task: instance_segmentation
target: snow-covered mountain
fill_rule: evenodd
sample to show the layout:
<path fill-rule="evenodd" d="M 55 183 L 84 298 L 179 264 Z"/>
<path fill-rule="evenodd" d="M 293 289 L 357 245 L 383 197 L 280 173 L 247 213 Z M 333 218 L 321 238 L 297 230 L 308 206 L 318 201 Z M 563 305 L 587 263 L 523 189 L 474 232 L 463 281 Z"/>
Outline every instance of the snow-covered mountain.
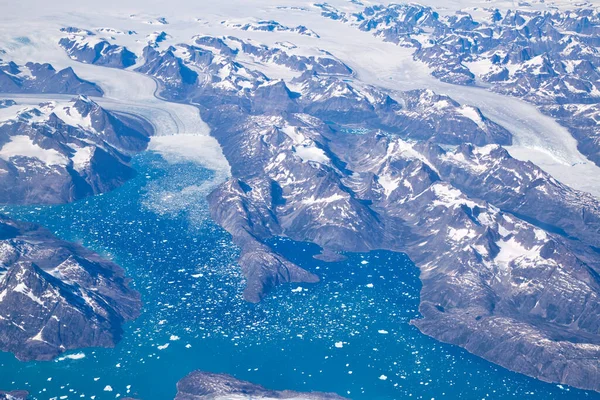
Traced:
<path fill-rule="evenodd" d="M 30 62 L 22 66 L 18 65 L 12 61 L 6 62 L 0 61 L 0 92 L 7 93 L 43 93 L 66 94 L 78 94 L 94 96 L 102 96 L 102 91 L 96 84 L 80 79 L 71 68 L 66 68 L 57 72 L 48 62 L 43 64 Z"/>
<path fill-rule="evenodd" d="M 110 67 L 123 68 L 133 65 L 136 61 L 136 55 L 122 46 L 117 45 L 110 43 L 108 39 L 99 36 L 94 32 L 73 27 L 67 27 L 60 30 L 68 35 L 61 39 L 59 43 L 67 52 L 70 57 L 75 60 L 80 62 Z"/>
<path fill-rule="evenodd" d="M 586 7 L 565 10 L 553 9 L 544 11 L 530 10 L 501 10 L 491 7 L 466 8 L 449 15 L 441 15 L 434 8 L 417 4 L 399 4 L 368 6 L 358 13 L 348 13 L 324 3 L 318 5 L 323 16 L 350 24 L 363 31 L 370 32 L 383 40 L 414 49 L 413 56 L 429 68 L 432 75 L 445 82 L 462 85 L 482 84 L 497 92 L 524 99 L 540 107 L 543 112 L 552 116 L 566 126 L 578 142 L 580 151 L 594 162 L 600 164 L 600 142 L 596 125 L 600 95 L 600 54 L 598 50 L 600 27 L 600 14 L 597 9 Z"/>
<path fill-rule="evenodd" d="M 149 126 L 135 119 L 107 111 L 87 97 L 82 96 L 66 102 L 47 102 L 34 107 L 15 104 L 4 109 L 0 123 L 0 204 L 52 204 L 69 202 L 83 197 L 108 191 L 121 185 L 135 174 L 129 164 L 130 154 L 145 149 L 148 142 Z"/>
<path fill-rule="evenodd" d="M 149 124 L 138 118 L 105 110 L 84 94 L 98 96 L 104 93 L 96 84 L 80 79 L 70 67 L 57 72 L 50 64 L 27 63 L 23 67 L 9 61 L 0 67 L 1 91 L 8 97 L 15 93 L 15 99 L 0 100 L 0 203 L 13 205 L 28 204 L 59 204 L 115 189 L 136 173 L 129 165 L 131 155 L 146 148 L 152 129 Z M 139 294 L 131 289 L 120 267 L 77 245 L 60 240 L 39 226 L 0 217 L 0 347 L 2 351 L 10 351 L 23 360 L 49 360 L 66 351 L 84 347 L 112 347 L 121 339 L 122 324 L 137 317 L 141 307 Z M 21 99 L 30 103 L 24 94 L 80 94 L 71 100 L 51 100 L 34 106 L 21 104 Z"/>
<path fill-rule="evenodd" d="M 222 21 L 222 24 L 228 27 L 245 31 L 255 31 L 278 32 L 291 32 L 315 38 L 319 38 L 318 34 L 304 26 L 300 25 L 294 27 L 290 27 L 273 20 L 257 20 L 259 21 L 246 22 Z"/>

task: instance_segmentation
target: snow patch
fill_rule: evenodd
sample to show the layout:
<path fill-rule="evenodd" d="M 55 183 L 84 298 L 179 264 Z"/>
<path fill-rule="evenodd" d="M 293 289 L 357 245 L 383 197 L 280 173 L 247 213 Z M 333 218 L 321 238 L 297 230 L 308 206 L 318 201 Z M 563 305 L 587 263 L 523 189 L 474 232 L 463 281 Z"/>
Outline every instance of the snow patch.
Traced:
<path fill-rule="evenodd" d="M 477 124 L 480 129 L 485 130 L 486 126 L 482 116 L 479 110 L 474 107 L 470 106 L 462 106 L 456 110 L 462 115 L 470 119 Z"/>
<path fill-rule="evenodd" d="M 329 162 L 329 159 L 323 150 L 319 148 L 314 145 L 302 145 L 294 148 L 296 154 L 301 158 L 303 162 L 311 161 L 326 164 Z"/>
<path fill-rule="evenodd" d="M 8 162 L 12 157 L 19 156 L 37 159 L 48 165 L 53 165 L 66 166 L 69 159 L 54 149 L 45 149 L 34 143 L 29 136 L 21 135 L 11 136 L 11 141 L 5 144 L 0 150 L 0 158 Z"/>

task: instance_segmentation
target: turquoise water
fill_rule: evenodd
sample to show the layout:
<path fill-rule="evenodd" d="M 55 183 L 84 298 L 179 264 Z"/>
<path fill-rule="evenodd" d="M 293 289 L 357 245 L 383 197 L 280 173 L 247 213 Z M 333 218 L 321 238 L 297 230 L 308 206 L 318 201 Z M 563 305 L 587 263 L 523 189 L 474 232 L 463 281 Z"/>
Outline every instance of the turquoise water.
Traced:
<path fill-rule="evenodd" d="M 144 301 L 144 310 L 140 318 L 126 326 L 124 338 L 115 349 L 85 349 L 70 353 L 73 357 L 51 362 L 21 363 L 8 353 L 0 354 L 0 386 L 1 390 L 26 389 L 36 398 L 81 398 L 112 399 L 128 395 L 148 400 L 174 398 L 176 381 L 195 369 L 224 372 L 276 389 L 333 391 L 354 399 L 600 399 L 599 395 L 544 383 L 504 370 L 452 346 L 444 345 L 420 334 L 408 321 L 418 317 L 419 272 L 404 255 L 382 252 L 349 255 L 346 261 L 327 264 L 311 258 L 319 251 L 314 246 L 283 240 L 273 242 L 283 254 L 322 277 L 322 282 L 313 286 L 289 285 L 281 287 L 261 304 L 251 305 L 241 299 L 242 277 L 235 263 L 238 252 L 227 233 L 210 221 L 204 199 L 212 173 L 193 163 L 169 164 L 156 154 L 145 153 L 134 159 L 139 175 L 119 190 L 64 206 L 7 208 L 3 211 L 17 218 L 42 223 L 61 238 L 79 242 L 114 260 L 125 268 Z"/>

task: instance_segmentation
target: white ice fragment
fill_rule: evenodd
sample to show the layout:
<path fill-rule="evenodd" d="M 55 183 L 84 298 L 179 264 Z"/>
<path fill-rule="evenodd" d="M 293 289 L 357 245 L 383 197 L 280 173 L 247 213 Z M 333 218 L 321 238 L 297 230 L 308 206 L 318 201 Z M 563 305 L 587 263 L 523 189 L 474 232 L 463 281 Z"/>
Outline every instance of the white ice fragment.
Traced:
<path fill-rule="evenodd" d="M 68 359 L 73 360 L 77 360 L 85 358 L 85 354 L 83 353 L 74 353 L 76 354 L 72 354 L 57 358 L 56 361 L 63 361 Z"/>

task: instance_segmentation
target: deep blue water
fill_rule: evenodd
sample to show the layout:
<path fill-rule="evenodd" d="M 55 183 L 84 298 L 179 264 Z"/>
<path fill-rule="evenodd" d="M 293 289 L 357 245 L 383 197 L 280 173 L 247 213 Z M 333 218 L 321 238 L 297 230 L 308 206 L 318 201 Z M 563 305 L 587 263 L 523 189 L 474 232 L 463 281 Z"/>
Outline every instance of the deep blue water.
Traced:
<path fill-rule="evenodd" d="M 210 221 L 204 198 L 212 173 L 193 163 L 169 164 L 156 154 L 144 153 L 133 160 L 139 175 L 119 190 L 64 206 L 7 208 L 3 211 L 17 218 L 42 223 L 61 238 L 79 242 L 112 259 L 124 267 L 143 297 L 144 311 L 140 318 L 126 326 L 124 338 L 115 349 L 85 349 L 71 353 L 79 358 L 48 362 L 21 363 L 8 353 L 0 354 L 0 389 L 28 389 L 35 398 L 48 399 L 54 397 L 112 399 L 129 394 L 147 400 L 174 398 L 176 381 L 195 369 L 223 372 L 276 389 L 333 391 L 354 399 L 600 399 L 599 395 L 544 383 L 504 370 L 455 347 L 441 344 L 419 333 L 408 321 L 418 317 L 419 272 L 405 255 L 385 252 L 349 255 L 346 261 L 326 264 L 311 257 L 319 251 L 313 246 L 281 239 L 274 243 L 283 254 L 322 277 L 322 283 L 310 286 L 284 285 L 259 305 L 246 304 L 241 297 L 242 277 L 235 262 L 238 252 L 227 233 Z"/>

